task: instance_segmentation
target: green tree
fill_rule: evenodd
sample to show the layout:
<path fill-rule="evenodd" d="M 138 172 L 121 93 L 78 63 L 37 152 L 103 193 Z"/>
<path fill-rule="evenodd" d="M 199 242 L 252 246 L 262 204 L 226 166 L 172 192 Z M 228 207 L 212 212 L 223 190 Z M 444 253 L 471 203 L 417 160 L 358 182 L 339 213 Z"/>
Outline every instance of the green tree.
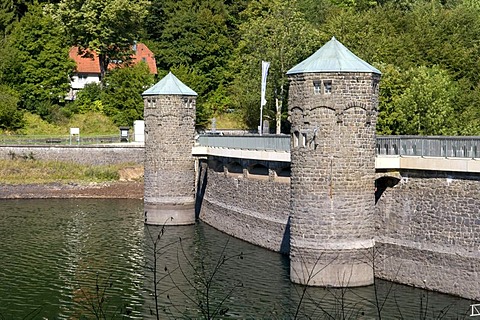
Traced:
<path fill-rule="evenodd" d="M 445 7 L 435 1 L 421 2 L 415 6 L 407 17 L 405 32 L 412 38 L 407 44 L 414 55 L 416 65 L 423 65 L 430 66 L 437 65 L 448 71 L 456 80 L 466 77 L 476 84 L 480 79 L 478 71 L 480 51 L 480 45 L 477 40 L 480 36 L 480 12 L 478 8 L 460 5 L 454 8 Z"/>
<path fill-rule="evenodd" d="M 398 113 L 399 129 L 395 134 L 416 135 L 452 135 L 457 133 L 457 129 L 454 121 L 456 115 L 454 105 L 458 92 L 456 84 L 451 78 L 445 70 L 435 66 L 431 68 L 423 66 L 411 69 L 404 75 L 405 87 L 405 91 L 400 95 L 393 97 L 392 102 Z"/>
<path fill-rule="evenodd" d="M 0 85 L 0 129 L 5 130 L 15 130 L 19 129 L 24 125 L 23 120 L 23 113 L 17 109 L 17 107 L 19 100 L 19 96 L 17 92 L 5 85 Z"/>
<path fill-rule="evenodd" d="M 333 5 L 330 0 L 297 0 L 298 4 L 298 8 L 303 14 L 306 20 L 310 22 L 310 23 L 318 28 L 322 26 L 326 22 L 328 15 L 328 13 L 332 11 Z"/>
<path fill-rule="evenodd" d="M 126 125 L 131 126 L 134 120 L 143 119 L 143 99 L 141 95 L 147 88 L 153 84 L 153 75 L 151 75 L 148 66 L 142 62 L 134 66 L 120 68 L 116 68 L 110 72 L 105 79 L 105 85 L 102 94 L 102 102 L 104 113 L 113 119 L 116 125 Z"/>
<path fill-rule="evenodd" d="M 204 0 L 200 1 L 192 0 L 182 0 L 178 1 L 170 0 L 165 1 L 153 0 L 151 11 L 160 14 L 159 21 L 151 21 L 152 17 L 148 18 L 147 33 L 151 41 L 155 42 L 153 48 L 159 69 L 166 71 L 170 70 L 183 81 L 182 76 L 190 74 L 194 79 L 187 79 L 188 85 L 198 93 L 197 106 L 197 124 L 203 126 L 207 124 L 211 116 L 220 110 L 223 110 L 228 101 L 224 95 L 227 84 L 230 80 L 228 65 L 234 46 L 234 42 L 238 39 L 237 26 L 239 19 L 239 12 L 243 9 L 245 0 L 239 1 Z"/>
<path fill-rule="evenodd" d="M 83 114 L 89 112 L 103 112 L 103 107 L 101 99 L 102 91 L 100 84 L 94 83 L 87 83 L 83 89 L 79 91 L 75 99 L 68 108 L 74 113 Z"/>
<path fill-rule="evenodd" d="M 179 65 L 189 66 L 205 76 L 205 86 L 201 88 L 194 88 L 202 98 L 207 99 L 210 92 L 212 92 L 224 81 L 227 64 L 233 49 L 233 44 L 229 37 L 228 20 L 228 13 L 223 1 L 215 0 L 205 0 L 201 1 L 191 0 L 183 0 L 179 1 L 165 1 L 165 22 L 157 40 L 158 44 L 156 55 L 157 63 L 161 69 L 167 70 Z"/>
<path fill-rule="evenodd" d="M 172 73 L 180 80 L 199 94 L 197 98 L 196 107 L 196 124 L 197 128 L 203 128 L 207 127 L 210 122 L 210 120 L 213 116 L 213 110 L 204 103 L 206 99 L 204 95 L 208 92 L 208 82 L 205 74 L 200 72 L 197 68 L 190 66 L 182 65 L 178 65 L 171 68 Z"/>
<path fill-rule="evenodd" d="M 379 95 L 378 116 L 376 128 L 376 133 L 385 135 L 398 134 L 401 130 L 401 126 L 403 123 L 403 116 L 397 108 L 394 101 L 404 93 L 407 84 L 405 80 L 402 76 L 401 70 L 393 65 L 387 65 L 383 64 L 379 66 L 382 73 Z"/>
<path fill-rule="evenodd" d="M 111 62 L 118 61 L 126 61 L 131 53 L 131 47 L 140 36 L 143 20 L 146 15 L 149 4 L 149 0 L 61 0 L 59 4 L 50 8 L 51 12 L 62 24 L 71 44 L 79 47 L 84 54 L 88 55 L 87 49 L 92 50 L 98 54 L 101 73 L 101 80 L 103 80 L 108 67 Z"/>
<path fill-rule="evenodd" d="M 0 32 L 1 38 L 4 38 L 9 32 L 15 20 L 15 9 L 12 0 L 0 0 Z"/>
<path fill-rule="evenodd" d="M 377 1 L 375 0 L 330 0 L 332 3 L 336 5 L 341 7 L 354 9 L 360 11 L 362 10 L 366 10 L 373 7 L 377 5 Z"/>
<path fill-rule="evenodd" d="M 68 50 L 64 45 L 65 40 L 59 27 L 49 15 L 44 13 L 40 5 L 30 6 L 30 9 L 12 31 L 0 53 L 5 59 L 0 65 L 0 81 L 8 84 L 20 93 L 20 106 L 38 114 L 45 118 L 62 102 L 70 87 L 69 74 L 73 73 L 74 63 L 69 59 Z"/>
<path fill-rule="evenodd" d="M 275 0 L 271 1 L 261 0 L 253 0 L 244 12 L 245 22 L 239 27 L 242 37 L 236 50 L 233 64 L 234 80 L 230 89 L 232 94 L 231 98 L 235 107 L 244 111 L 246 124 L 252 128 L 256 128 L 259 123 L 259 116 L 261 77 L 261 61 L 270 61 L 270 66 L 267 87 L 267 105 L 265 109 L 265 119 L 275 119 L 275 112 L 277 104 L 285 116 L 287 95 L 287 81 L 286 72 L 292 67 L 315 52 L 319 47 L 321 43 L 329 39 L 329 36 L 321 36 L 317 29 L 307 22 L 298 8 L 295 0 L 285 1 Z"/>

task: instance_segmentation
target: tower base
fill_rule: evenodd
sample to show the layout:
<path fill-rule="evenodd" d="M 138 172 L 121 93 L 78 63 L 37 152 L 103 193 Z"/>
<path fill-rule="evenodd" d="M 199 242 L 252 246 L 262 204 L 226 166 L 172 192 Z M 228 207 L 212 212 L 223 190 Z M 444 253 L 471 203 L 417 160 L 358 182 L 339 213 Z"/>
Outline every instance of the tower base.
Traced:
<path fill-rule="evenodd" d="M 372 258 L 372 249 L 348 250 L 341 250 L 337 251 L 333 250 L 308 250 L 296 248 L 292 252 L 290 258 L 290 278 L 292 282 L 304 285 L 313 286 L 338 287 L 354 287 L 370 285 L 374 283 L 374 274 Z"/>
<path fill-rule="evenodd" d="M 154 225 L 183 225 L 194 224 L 196 220 L 195 213 L 195 204 L 193 201 L 192 203 L 174 204 L 166 204 L 164 203 L 160 204 L 144 203 L 144 219 L 145 224 Z"/>

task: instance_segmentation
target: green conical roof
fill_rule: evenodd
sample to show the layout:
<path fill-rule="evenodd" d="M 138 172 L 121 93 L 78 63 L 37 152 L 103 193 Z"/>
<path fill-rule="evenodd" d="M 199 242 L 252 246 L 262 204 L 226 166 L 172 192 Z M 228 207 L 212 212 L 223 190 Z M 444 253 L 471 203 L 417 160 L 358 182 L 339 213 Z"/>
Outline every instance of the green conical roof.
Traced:
<path fill-rule="evenodd" d="M 380 71 L 366 62 L 359 58 L 347 48 L 333 37 L 330 41 L 329 41 L 312 55 L 286 72 L 288 75 L 302 73 L 327 72 L 360 72 L 381 74 Z"/>
<path fill-rule="evenodd" d="M 148 89 L 142 93 L 142 96 L 153 95 L 184 95 L 197 96 L 197 93 L 180 81 L 176 76 L 170 72 L 156 84 Z"/>

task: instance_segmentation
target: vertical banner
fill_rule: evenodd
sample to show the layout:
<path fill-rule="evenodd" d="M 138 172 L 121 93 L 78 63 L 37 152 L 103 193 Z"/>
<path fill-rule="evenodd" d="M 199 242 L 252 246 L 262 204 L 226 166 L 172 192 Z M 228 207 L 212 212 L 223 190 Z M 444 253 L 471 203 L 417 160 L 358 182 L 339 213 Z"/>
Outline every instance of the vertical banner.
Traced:
<path fill-rule="evenodd" d="M 261 90 L 261 94 L 260 115 L 260 124 L 258 130 L 260 135 L 262 134 L 263 112 L 263 107 L 266 103 L 267 102 L 265 97 L 266 93 L 266 87 L 268 71 L 270 64 L 270 62 L 262 61 L 262 69 Z"/>

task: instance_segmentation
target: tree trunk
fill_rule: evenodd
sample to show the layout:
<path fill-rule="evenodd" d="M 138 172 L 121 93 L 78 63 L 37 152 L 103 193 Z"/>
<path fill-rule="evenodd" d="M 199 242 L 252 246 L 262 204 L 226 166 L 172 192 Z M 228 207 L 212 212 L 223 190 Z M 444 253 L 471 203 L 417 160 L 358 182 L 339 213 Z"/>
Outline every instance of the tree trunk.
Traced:
<path fill-rule="evenodd" d="M 103 82 L 108 65 L 108 57 L 103 53 L 99 53 L 98 56 L 99 60 L 100 72 L 100 86 L 103 87 Z"/>

